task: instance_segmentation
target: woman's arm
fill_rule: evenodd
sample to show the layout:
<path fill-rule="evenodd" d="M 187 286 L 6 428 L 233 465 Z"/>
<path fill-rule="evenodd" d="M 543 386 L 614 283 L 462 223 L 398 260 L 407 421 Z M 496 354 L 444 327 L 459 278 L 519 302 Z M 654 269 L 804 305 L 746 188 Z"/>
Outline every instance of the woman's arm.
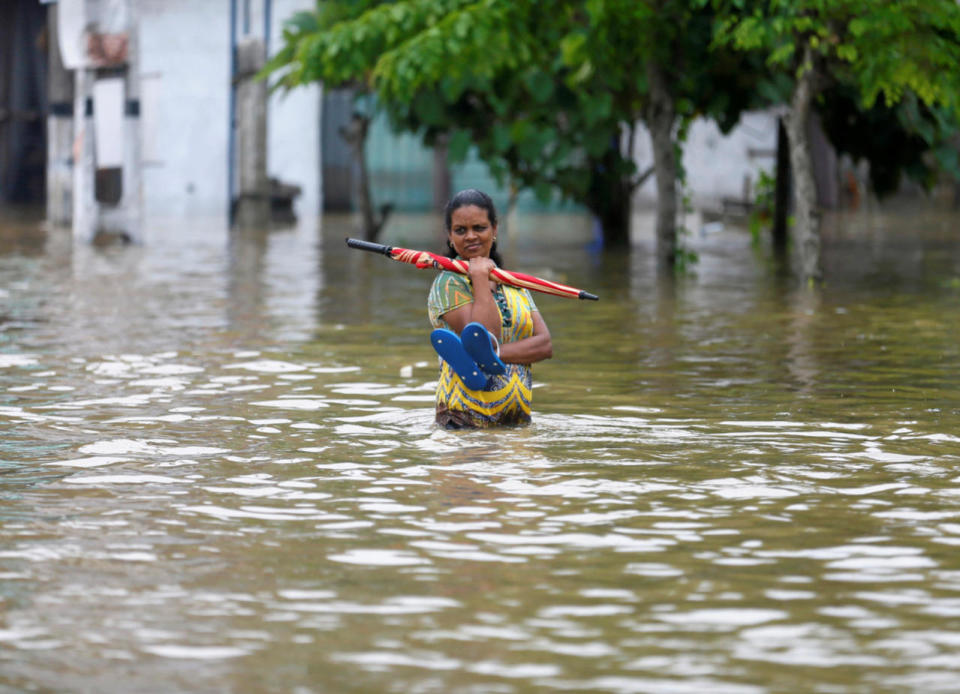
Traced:
<path fill-rule="evenodd" d="M 530 364 L 550 358 L 553 354 L 550 332 L 538 311 L 534 311 L 532 315 L 533 325 L 533 334 L 529 337 L 517 341 L 506 343 L 500 345 L 500 359 L 506 363 Z M 461 334 L 468 323 L 475 321 L 473 309 L 474 304 L 468 304 L 452 310 L 442 316 L 444 320 L 456 334 Z"/>
<path fill-rule="evenodd" d="M 469 322 L 478 322 L 485 326 L 498 340 L 502 340 L 501 329 L 501 318 L 493 294 L 489 274 L 496 265 L 487 258 L 472 258 L 469 263 L 470 277 L 473 289 L 473 302 L 461 306 L 446 313 L 442 317 L 451 328 L 459 335 Z"/>

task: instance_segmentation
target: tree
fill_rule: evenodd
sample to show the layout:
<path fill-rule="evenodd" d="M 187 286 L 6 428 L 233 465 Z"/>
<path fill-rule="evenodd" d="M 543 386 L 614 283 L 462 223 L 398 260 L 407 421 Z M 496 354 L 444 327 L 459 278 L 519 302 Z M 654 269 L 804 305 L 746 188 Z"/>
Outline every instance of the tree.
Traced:
<path fill-rule="evenodd" d="M 367 4 L 362 12 L 343 0 L 323 5 L 349 6 L 309 31 L 286 30 L 284 48 L 268 67 L 288 87 L 320 80 L 331 86 L 362 84 L 373 93 L 395 129 L 420 133 L 427 145 L 445 137 L 452 160 L 464 157 L 472 144 L 494 174 L 547 199 L 554 193 L 584 205 L 600 220 L 608 246 L 623 246 L 629 242 L 630 197 L 653 170 L 639 171 L 631 157 L 639 121 L 647 122 L 653 137 L 658 187 L 658 256 L 672 263 L 676 250 L 678 147 L 676 134 L 683 121 L 703 113 L 721 113 L 730 125 L 750 98 L 739 63 L 743 56 L 708 59 L 713 11 L 709 6 L 654 0 L 408 0 Z M 719 89 L 719 73 L 733 78 L 730 89 Z"/>
<path fill-rule="evenodd" d="M 862 106 L 857 93 L 847 85 L 836 84 L 825 90 L 817 107 L 825 133 L 838 152 L 848 154 L 855 160 L 866 160 L 869 164 L 871 189 L 881 198 L 896 192 L 903 178 L 908 178 L 929 190 L 943 173 L 960 182 L 960 159 L 954 139 L 960 132 L 960 124 L 955 114 L 945 107 L 929 107 L 912 94 L 906 94 L 903 100 L 891 107 L 881 100 L 866 109 Z"/>
<path fill-rule="evenodd" d="M 806 126 L 816 98 L 831 82 L 855 88 L 862 110 L 869 111 L 881 96 L 888 107 L 914 96 L 928 106 L 942 105 L 949 111 L 957 107 L 960 90 L 960 6 L 953 0 L 717 0 L 713 3 L 721 15 L 717 35 L 718 43 L 764 54 L 770 66 L 787 74 L 794 80 L 785 121 L 790 148 L 790 160 L 796 187 L 795 236 L 801 275 L 807 283 L 821 280 L 819 227 L 809 143 Z"/>

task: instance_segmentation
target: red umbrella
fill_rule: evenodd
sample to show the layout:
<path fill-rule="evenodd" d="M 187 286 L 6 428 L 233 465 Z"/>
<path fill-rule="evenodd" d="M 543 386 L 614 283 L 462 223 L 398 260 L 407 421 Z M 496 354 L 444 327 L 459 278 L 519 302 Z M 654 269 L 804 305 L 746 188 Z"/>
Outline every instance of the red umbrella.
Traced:
<path fill-rule="evenodd" d="M 430 268 L 448 270 L 467 276 L 469 265 L 467 261 L 454 259 L 428 252 L 388 246 L 347 237 L 346 242 L 349 247 L 383 254 L 395 260 L 412 264 L 421 269 Z M 491 276 L 502 283 L 517 288 L 523 288 L 564 297 L 595 301 L 599 298 L 593 294 L 568 286 L 526 274 L 494 268 L 491 272 Z"/>

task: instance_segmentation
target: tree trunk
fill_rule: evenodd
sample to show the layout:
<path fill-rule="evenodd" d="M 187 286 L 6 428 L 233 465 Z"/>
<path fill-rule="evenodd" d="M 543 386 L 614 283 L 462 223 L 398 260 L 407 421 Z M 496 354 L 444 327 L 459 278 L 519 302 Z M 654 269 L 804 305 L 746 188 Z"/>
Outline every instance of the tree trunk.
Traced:
<path fill-rule="evenodd" d="M 452 195 L 452 178 L 448 160 L 449 144 L 449 137 L 445 135 L 437 138 L 433 150 L 432 190 L 433 194 L 433 208 L 435 212 L 442 213 Z"/>
<path fill-rule="evenodd" d="M 633 181 L 621 174 L 623 158 L 618 141 L 614 141 L 602 158 L 593 162 L 590 172 L 591 177 L 586 202 L 587 206 L 600 222 L 602 230 L 604 246 L 610 248 L 621 248 L 629 246 L 631 197 L 633 189 Z"/>
<path fill-rule="evenodd" d="M 58 4 L 48 4 L 48 62 L 47 175 L 47 219 L 54 224 L 64 226 L 71 224 L 73 166 L 71 149 L 73 144 L 73 76 L 63 64 L 59 46 L 58 29 Z"/>
<path fill-rule="evenodd" d="M 820 234 L 815 183 L 807 126 L 813 98 L 816 92 L 817 75 L 813 60 L 812 50 L 808 47 L 804 50 L 802 74 L 798 78 L 791 97 L 790 109 L 785 119 L 790 149 L 790 161 L 796 188 L 795 228 L 794 234 L 801 278 L 805 282 L 818 282 L 822 277 L 820 262 Z"/>
<path fill-rule="evenodd" d="M 774 203 L 774 214 L 772 234 L 773 247 L 778 254 L 783 254 L 787 248 L 788 232 L 788 218 L 791 186 L 790 177 L 789 143 L 783 119 L 778 119 L 778 133 L 776 155 L 776 173 Z"/>
<path fill-rule="evenodd" d="M 674 265 L 677 253 L 677 192 L 676 188 L 677 170 L 676 150 L 673 136 L 676 114 L 674 99 L 667 85 L 667 79 L 660 65 L 653 60 L 647 63 L 647 74 L 650 91 L 650 99 L 646 118 L 652 141 L 657 188 L 657 206 L 656 223 L 657 257 L 661 264 Z"/>
<path fill-rule="evenodd" d="M 369 241 L 375 241 L 378 237 L 393 206 L 389 204 L 381 206 L 379 218 L 375 214 L 370 188 L 369 177 L 365 154 L 366 144 L 371 120 L 369 116 L 355 112 L 352 117 L 349 125 L 341 129 L 340 134 L 350 145 L 358 173 L 357 203 L 361 214 L 363 237 Z"/>

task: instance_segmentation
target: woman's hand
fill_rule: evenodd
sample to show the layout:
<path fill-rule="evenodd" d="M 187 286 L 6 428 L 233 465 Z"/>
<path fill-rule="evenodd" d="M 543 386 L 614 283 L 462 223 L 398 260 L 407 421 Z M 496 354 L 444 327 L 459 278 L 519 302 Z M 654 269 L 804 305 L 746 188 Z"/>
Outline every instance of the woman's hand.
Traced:
<path fill-rule="evenodd" d="M 474 288 L 475 295 L 480 288 L 489 290 L 491 285 L 490 273 L 496 268 L 496 264 L 488 257 L 473 257 L 469 261 L 468 273 Z"/>

